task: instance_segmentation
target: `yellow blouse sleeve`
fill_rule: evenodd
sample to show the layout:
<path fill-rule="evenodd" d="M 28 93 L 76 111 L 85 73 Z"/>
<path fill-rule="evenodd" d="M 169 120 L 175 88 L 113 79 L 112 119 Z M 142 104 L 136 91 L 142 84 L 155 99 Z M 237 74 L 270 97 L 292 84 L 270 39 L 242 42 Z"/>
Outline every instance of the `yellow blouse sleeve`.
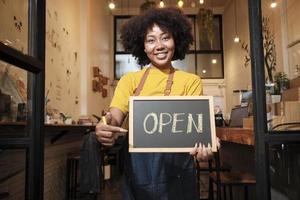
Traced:
<path fill-rule="evenodd" d="M 125 115 L 128 111 L 128 106 L 129 98 L 133 93 L 134 87 L 133 85 L 132 74 L 130 73 L 121 78 L 117 85 L 113 98 L 111 102 L 110 107 L 114 107 L 120 109 Z"/>

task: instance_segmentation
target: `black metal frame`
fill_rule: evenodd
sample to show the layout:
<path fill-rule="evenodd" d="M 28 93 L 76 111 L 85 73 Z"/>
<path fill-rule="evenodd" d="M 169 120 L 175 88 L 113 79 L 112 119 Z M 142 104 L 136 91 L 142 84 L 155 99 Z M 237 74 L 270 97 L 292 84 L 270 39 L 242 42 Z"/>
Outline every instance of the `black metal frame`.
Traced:
<path fill-rule="evenodd" d="M 253 96 L 254 108 L 253 106 L 254 118 L 255 146 L 256 189 L 256 199 L 264 199 L 266 200 L 271 199 L 269 169 L 269 155 L 268 153 L 270 144 L 296 142 L 300 142 L 300 131 L 268 131 L 267 127 L 266 110 L 265 80 L 263 45 L 262 28 L 262 23 L 261 0 L 248 0 L 249 14 L 250 41 L 251 51 L 252 80 Z"/>
<path fill-rule="evenodd" d="M 44 100 L 45 78 L 45 0 L 29 0 L 29 19 L 28 32 L 29 48 L 28 55 L 25 55 L 18 51 L 1 43 L 0 44 L 0 59 L 19 68 L 20 68 L 32 73 L 28 74 L 28 95 L 31 100 L 30 104 L 28 104 L 30 112 L 27 123 L 28 127 L 28 135 L 24 137 L 8 137 L 0 139 L 0 147 L 7 149 L 18 149 L 22 148 L 26 149 L 26 174 L 25 199 L 36 200 L 43 200 L 44 160 Z"/>

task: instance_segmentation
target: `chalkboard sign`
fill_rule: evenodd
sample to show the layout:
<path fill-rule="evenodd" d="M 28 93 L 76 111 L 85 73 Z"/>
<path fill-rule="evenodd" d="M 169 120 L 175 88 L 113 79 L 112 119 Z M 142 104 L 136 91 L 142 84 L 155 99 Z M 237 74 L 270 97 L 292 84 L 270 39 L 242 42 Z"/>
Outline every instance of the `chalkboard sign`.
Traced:
<path fill-rule="evenodd" d="M 129 152 L 190 152 L 195 145 L 196 142 L 200 142 L 206 146 L 210 143 L 213 151 L 216 151 L 216 143 L 215 124 L 213 106 L 213 96 L 135 96 L 130 98 L 129 107 Z"/>

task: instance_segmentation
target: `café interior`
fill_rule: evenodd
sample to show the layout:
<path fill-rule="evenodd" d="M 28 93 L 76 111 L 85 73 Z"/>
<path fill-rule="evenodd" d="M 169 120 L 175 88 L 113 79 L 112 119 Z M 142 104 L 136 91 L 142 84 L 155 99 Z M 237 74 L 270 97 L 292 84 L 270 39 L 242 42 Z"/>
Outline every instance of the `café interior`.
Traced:
<path fill-rule="evenodd" d="M 141 70 L 144 66 L 140 66 L 132 55 L 124 50 L 120 41 L 120 27 L 130 18 L 151 7 L 161 7 L 174 6 L 179 7 L 188 17 L 192 25 L 193 43 L 184 59 L 171 62 L 175 68 L 195 74 L 202 78 L 203 86 L 203 96 L 213 96 L 213 129 L 220 142 L 220 146 L 209 161 L 195 161 L 198 199 L 249 199 L 296 200 L 300 199 L 299 185 L 300 181 L 300 24 L 300 0 L 294 0 L 66 0 L 0 0 L 0 172 L 0 199 L 18 200 L 25 199 L 90 199 L 117 200 L 122 198 L 122 180 L 124 165 L 124 138 L 110 148 L 105 148 L 99 143 L 92 145 L 92 155 L 96 155 L 91 165 L 84 164 L 87 136 L 94 133 L 96 125 L 109 107 L 119 80 L 126 73 Z M 97 166 L 99 174 L 93 177 L 93 188 L 87 189 L 88 185 L 81 177 Z"/>

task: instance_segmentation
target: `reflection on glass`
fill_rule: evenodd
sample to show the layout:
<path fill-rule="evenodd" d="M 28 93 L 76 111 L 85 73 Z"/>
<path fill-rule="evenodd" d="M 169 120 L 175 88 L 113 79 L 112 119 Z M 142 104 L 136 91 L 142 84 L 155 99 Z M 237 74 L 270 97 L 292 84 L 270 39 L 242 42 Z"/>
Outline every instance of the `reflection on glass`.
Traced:
<path fill-rule="evenodd" d="M 141 69 L 140 65 L 138 64 L 136 59 L 129 54 L 124 54 L 120 55 L 120 54 L 115 56 L 116 64 L 115 75 L 116 75 L 115 79 L 119 79 L 125 74 L 129 72 L 133 72 L 137 71 Z"/>
<path fill-rule="evenodd" d="M 19 200 L 25 199 L 25 190 L 26 178 L 25 174 L 26 160 L 26 151 L 24 150 L 2 150 L 0 153 L 0 164 L 1 162 L 0 169 L 1 173 L 0 174 L 0 181 L 1 179 L 0 186 L 0 192 L 2 196 L 8 195 L 9 193 L 9 197 L 3 199 L 21 199 Z"/>
<path fill-rule="evenodd" d="M 196 41 L 195 34 L 195 25 L 194 27 L 195 22 L 195 18 L 191 17 L 188 18 L 192 26 L 192 28 L 191 32 L 193 36 L 194 40 L 192 44 L 193 45 L 190 45 L 189 49 L 191 50 L 195 50 L 195 39 Z"/>
<path fill-rule="evenodd" d="M 299 189 L 300 179 L 300 164 L 299 160 L 300 154 L 300 143 L 295 144 L 280 144 L 272 145 L 269 150 L 270 165 L 269 168 L 270 177 L 271 193 L 272 200 L 280 199 L 285 200 L 283 199 L 290 200 L 296 200 L 300 199 L 300 193 Z"/>
<path fill-rule="evenodd" d="M 179 69 L 183 71 L 189 72 L 191 73 L 195 73 L 195 55 L 193 54 L 187 54 L 183 60 L 178 60 L 172 61 L 172 64 L 174 68 Z"/>
<path fill-rule="evenodd" d="M 214 17 L 212 21 L 204 22 L 202 22 L 201 18 L 198 17 L 197 19 L 196 28 L 196 34 L 197 50 L 221 50 L 221 46 L 220 31 L 221 27 L 220 26 L 220 18 L 218 17 Z M 212 23 L 212 30 L 208 30 L 204 24 L 208 24 L 206 23 Z"/>
<path fill-rule="evenodd" d="M 129 18 L 117 18 L 116 21 L 116 51 L 119 52 L 123 52 L 124 50 L 124 49 L 121 43 L 120 35 L 120 31 L 122 26 Z"/>
<path fill-rule="evenodd" d="M 221 54 L 198 54 L 197 57 L 197 74 L 202 78 L 223 78 L 222 58 Z"/>
<path fill-rule="evenodd" d="M 0 42 L 4 44 L 12 47 L 24 53 L 28 53 L 28 0 L 16 0 L 12 1 L 8 0 L 0 0 L 0 28 L 1 26 L 0 33 Z"/>
<path fill-rule="evenodd" d="M 8 64 L 4 62 L 0 61 L 0 122 L 25 122 L 27 117 L 27 73 L 26 71 Z"/>
<path fill-rule="evenodd" d="M 275 86 L 270 86 L 271 89 L 268 89 L 266 95 L 267 110 L 268 128 L 269 131 L 291 131 L 300 130 L 300 101 L 289 99 L 288 100 L 289 96 L 292 98 L 298 96 L 297 92 L 291 93 L 287 95 L 286 90 L 282 92 L 286 94 L 279 95 L 275 95 L 270 92 L 274 89 L 271 88 Z"/>

